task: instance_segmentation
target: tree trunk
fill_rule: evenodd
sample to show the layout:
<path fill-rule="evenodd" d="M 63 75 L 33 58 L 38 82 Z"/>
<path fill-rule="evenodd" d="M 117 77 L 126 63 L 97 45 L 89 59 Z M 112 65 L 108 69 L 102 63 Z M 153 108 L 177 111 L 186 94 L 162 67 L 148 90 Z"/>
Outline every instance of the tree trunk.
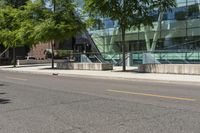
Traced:
<path fill-rule="evenodd" d="M 54 69 L 54 50 L 55 40 L 53 40 L 51 41 L 52 55 L 52 69 Z M 53 12 L 55 13 L 56 8 L 56 4 L 55 0 L 51 1 L 53 2 Z"/>
<path fill-rule="evenodd" d="M 0 52 L 0 57 L 5 53 L 8 51 L 9 47 L 7 48 L 1 53 Z"/>
<path fill-rule="evenodd" d="M 123 65 L 122 63 L 123 69 L 123 71 L 126 71 L 126 65 L 125 52 L 126 48 L 125 43 L 125 28 L 124 27 L 120 28 L 122 29 L 122 61 Z"/>
<path fill-rule="evenodd" d="M 52 69 L 54 69 L 54 41 L 51 41 L 52 54 L 51 58 L 52 62 L 51 60 L 52 64 Z"/>
<path fill-rule="evenodd" d="M 16 49 L 14 45 L 13 50 L 13 67 L 16 67 Z"/>

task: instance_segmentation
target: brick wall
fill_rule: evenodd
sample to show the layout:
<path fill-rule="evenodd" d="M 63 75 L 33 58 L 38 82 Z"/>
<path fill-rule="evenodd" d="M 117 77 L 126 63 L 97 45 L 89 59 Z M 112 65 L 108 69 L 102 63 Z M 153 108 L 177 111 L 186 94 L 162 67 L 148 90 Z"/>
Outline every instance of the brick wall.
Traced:
<path fill-rule="evenodd" d="M 33 46 L 33 47 L 28 54 L 29 56 L 33 56 L 38 59 L 45 59 L 45 55 L 44 51 L 47 49 L 51 49 L 51 45 L 48 43 L 41 43 L 39 44 L 35 45 L 37 46 Z"/>
<path fill-rule="evenodd" d="M 33 56 L 37 59 L 45 59 L 45 55 L 44 51 L 47 49 L 51 49 L 51 47 L 50 43 L 40 43 L 36 45 L 31 48 L 29 54 L 28 52 L 28 56 Z M 62 49 L 68 49 L 68 50 L 72 49 L 72 44 L 71 40 L 67 40 L 64 44 L 60 45 L 61 44 L 56 43 L 54 47 L 55 50 Z"/>

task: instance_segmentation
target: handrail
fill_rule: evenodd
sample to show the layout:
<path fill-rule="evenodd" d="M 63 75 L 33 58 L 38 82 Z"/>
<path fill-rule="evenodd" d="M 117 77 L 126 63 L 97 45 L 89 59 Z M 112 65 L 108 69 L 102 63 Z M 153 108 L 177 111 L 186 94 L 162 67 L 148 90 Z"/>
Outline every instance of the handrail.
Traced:
<path fill-rule="evenodd" d="M 120 61 L 116 64 L 117 66 L 123 63 L 123 60 L 121 58 Z M 125 62 L 129 57 L 131 55 L 127 54 L 126 54 L 125 58 Z"/>
<path fill-rule="evenodd" d="M 94 45 L 95 50 L 98 52 L 98 56 L 97 54 L 96 56 L 102 64 L 104 61 L 100 51 L 99 50 L 91 36 L 89 34 L 87 30 L 85 33 L 85 34 L 87 38 L 91 44 L 93 47 Z M 100 56 L 99 57 L 99 55 L 100 55 Z"/>

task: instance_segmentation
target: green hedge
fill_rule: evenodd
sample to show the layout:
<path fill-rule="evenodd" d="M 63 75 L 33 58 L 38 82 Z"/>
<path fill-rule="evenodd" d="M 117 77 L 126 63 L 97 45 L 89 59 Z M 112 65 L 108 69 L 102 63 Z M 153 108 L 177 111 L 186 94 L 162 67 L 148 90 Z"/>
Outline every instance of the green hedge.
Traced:
<path fill-rule="evenodd" d="M 71 50 L 55 50 L 55 56 L 59 58 L 70 57 L 73 53 L 73 51 Z"/>

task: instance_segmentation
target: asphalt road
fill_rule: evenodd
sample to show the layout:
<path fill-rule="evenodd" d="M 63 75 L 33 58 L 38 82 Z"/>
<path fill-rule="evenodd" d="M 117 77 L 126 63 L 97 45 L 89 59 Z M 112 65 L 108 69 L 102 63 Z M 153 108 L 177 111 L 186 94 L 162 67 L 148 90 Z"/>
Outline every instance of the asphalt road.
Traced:
<path fill-rule="evenodd" d="M 13 73 L 0 71 L 0 133 L 200 133 L 200 85 L 193 83 L 183 83 L 151 81 L 142 81 L 134 80 L 129 81 L 123 80 L 114 80 L 98 79 L 75 77 L 67 77 Z"/>

